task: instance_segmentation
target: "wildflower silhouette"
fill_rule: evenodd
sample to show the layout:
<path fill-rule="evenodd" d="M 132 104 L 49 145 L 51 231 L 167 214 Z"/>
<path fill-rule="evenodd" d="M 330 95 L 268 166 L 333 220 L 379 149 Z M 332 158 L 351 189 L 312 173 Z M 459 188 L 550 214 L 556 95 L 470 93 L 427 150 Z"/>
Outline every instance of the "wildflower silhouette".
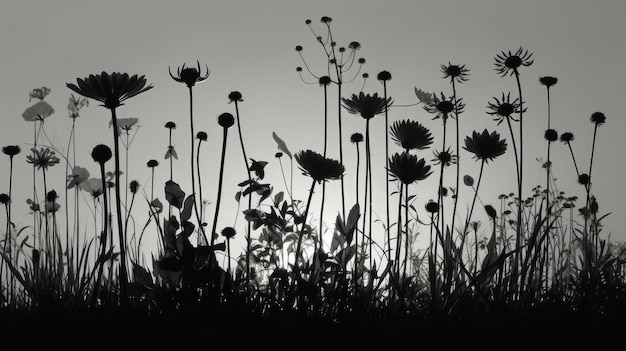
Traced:
<path fill-rule="evenodd" d="M 397 144 L 406 150 L 423 150 L 428 148 L 433 142 L 433 138 L 429 129 L 417 121 L 405 119 L 406 120 L 399 120 L 394 122 L 390 128 L 391 139 Z"/>
<path fill-rule="evenodd" d="M 198 60 L 197 63 L 197 67 L 186 67 L 184 63 L 182 66 L 178 67 L 176 75 L 172 74 L 171 69 L 168 68 L 170 76 L 174 81 L 185 84 L 187 86 L 189 93 L 190 146 L 190 158 L 191 172 L 192 194 L 195 197 L 193 203 L 200 234 L 203 242 L 206 243 L 207 241 L 206 233 L 204 232 L 204 228 L 201 224 L 201 217 L 199 211 L 196 197 L 195 164 L 194 149 L 195 145 L 194 140 L 195 136 L 193 108 L 193 88 L 195 85 L 205 81 L 210 76 L 210 70 L 206 66 L 206 70 L 203 74 Z"/>
<path fill-rule="evenodd" d="M 120 185 L 120 179 L 119 132 L 118 127 L 116 109 L 124 104 L 125 101 L 149 90 L 154 87 L 148 84 L 144 76 L 132 75 L 116 72 L 108 73 L 103 71 L 99 74 L 92 74 L 85 78 L 77 78 L 77 83 L 66 83 L 67 87 L 76 93 L 85 97 L 93 99 L 102 103 L 101 105 L 111 111 L 111 118 L 113 131 L 115 168 L 114 172 L 115 178 L 115 184 Z M 123 220 L 121 208 L 121 201 L 120 186 L 115 186 L 116 200 L 116 208 L 118 229 L 118 233 L 120 244 L 120 270 L 119 274 L 121 278 L 120 285 L 121 302 L 124 307 L 128 302 L 128 290 L 127 292 L 128 279 L 126 263 L 125 233 L 123 231 Z"/>
<path fill-rule="evenodd" d="M 385 186 L 386 194 L 386 225 L 385 230 L 387 233 L 387 245 L 389 245 L 389 255 L 391 255 L 391 243 L 390 220 L 389 197 L 390 199 L 389 186 L 389 174 L 387 171 L 386 176 Z M 389 169 L 389 122 L 388 115 L 389 105 L 384 109 L 385 121 L 385 160 L 386 164 L 385 167 Z M 387 86 L 387 82 L 391 80 L 393 75 L 388 71 L 385 70 L 378 73 L 377 79 L 382 82 L 383 86 L 383 94 L 384 100 L 388 101 Z"/>
<path fill-rule="evenodd" d="M 231 274 L 231 257 L 230 240 L 234 238 L 236 234 L 236 232 L 235 228 L 231 227 L 224 227 L 221 232 L 222 236 L 226 239 L 227 247 L 228 269 L 228 273 Z"/>

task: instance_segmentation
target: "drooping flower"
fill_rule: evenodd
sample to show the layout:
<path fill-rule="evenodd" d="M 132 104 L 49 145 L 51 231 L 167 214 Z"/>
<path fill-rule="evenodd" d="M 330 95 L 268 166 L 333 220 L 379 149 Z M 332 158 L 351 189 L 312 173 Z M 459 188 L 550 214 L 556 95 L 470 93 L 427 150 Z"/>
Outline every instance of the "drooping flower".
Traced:
<path fill-rule="evenodd" d="M 197 61 L 197 67 L 186 67 L 184 63 L 182 66 L 178 67 L 176 75 L 173 75 L 170 68 L 168 66 L 169 73 L 172 79 L 178 82 L 186 84 L 190 88 L 194 86 L 198 83 L 200 83 L 207 79 L 210 74 L 210 71 L 207 65 L 206 71 L 203 75 L 199 61 Z"/>
<path fill-rule="evenodd" d="M 35 149 L 36 148 L 31 149 L 33 154 L 27 156 L 27 162 L 37 167 L 37 169 L 47 170 L 49 166 L 51 167 L 60 162 L 60 159 L 56 156 L 54 151 L 47 147 L 43 147 L 39 150 Z"/>
<path fill-rule="evenodd" d="M 502 93 L 502 98 L 493 97 L 493 101 L 488 103 L 488 109 L 487 114 L 496 116 L 493 120 L 498 122 L 498 125 L 504 121 L 505 119 L 510 118 L 515 121 L 519 121 L 512 115 L 522 112 L 522 113 L 526 112 L 526 108 L 520 111 L 521 106 L 519 98 L 515 98 L 512 102 L 510 97 L 510 93 L 506 94 Z"/>
<path fill-rule="evenodd" d="M 418 159 L 417 156 L 412 154 L 407 151 L 403 151 L 402 153 L 395 153 L 389 160 L 389 167 L 388 172 L 394 178 L 391 180 L 398 180 L 405 184 L 410 184 L 417 181 L 426 179 L 432 172 L 430 170 L 431 166 L 425 164 L 424 158 Z"/>
<path fill-rule="evenodd" d="M 407 150 L 415 149 L 419 150 L 423 150 L 429 147 L 433 142 L 433 138 L 429 129 L 417 121 L 416 121 L 406 119 L 404 120 L 395 121 L 390 128 L 390 134 L 393 141 L 403 148 Z"/>
<path fill-rule="evenodd" d="M 88 179 L 90 175 L 89 171 L 85 168 L 79 166 L 75 166 L 72 170 L 72 174 L 67 177 L 68 184 L 67 185 L 67 189 L 70 189 L 80 185 L 80 184 Z"/>
<path fill-rule="evenodd" d="M 449 78 L 454 81 L 461 83 L 467 81 L 467 77 L 469 74 L 470 69 L 467 69 L 465 65 L 454 65 L 449 62 L 448 65 L 441 65 L 441 72 L 444 74 L 443 79 Z"/>
<path fill-rule="evenodd" d="M 366 119 L 370 119 L 379 114 L 383 113 L 387 108 L 391 106 L 393 102 L 393 98 L 386 98 L 378 96 L 378 93 L 370 94 L 366 94 L 360 91 L 359 95 L 353 94 L 351 98 L 342 98 L 344 108 L 346 108 L 351 114 L 360 114 L 360 116 Z"/>
<path fill-rule="evenodd" d="M 521 47 L 513 54 L 510 50 L 507 54 L 503 51 L 495 57 L 495 71 L 503 77 L 507 75 L 512 75 L 518 73 L 518 68 L 522 66 L 529 66 L 533 64 L 533 60 L 531 60 L 533 53 L 530 53 L 526 50 Z"/>
<path fill-rule="evenodd" d="M 91 74 L 87 77 L 83 79 L 77 77 L 77 84 L 70 83 L 66 83 L 67 87 L 78 94 L 101 102 L 103 107 L 110 109 L 114 109 L 122 105 L 124 101 L 153 88 L 152 84 L 148 86 L 145 76 L 131 75 L 125 73 L 113 72 L 110 74 L 104 71 L 99 74 Z"/>
<path fill-rule="evenodd" d="M 54 109 L 48 102 L 44 101 L 39 101 L 34 104 L 26 109 L 22 114 L 22 117 L 27 121 L 41 121 L 55 113 Z"/>
<path fill-rule="evenodd" d="M 81 109 L 89 104 L 87 98 L 76 98 L 72 93 L 69 98 L 68 107 L 67 105 L 68 113 L 68 117 L 72 118 L 73 119 L 78 118 L 80 115 L 80 111 Z"/>
<path fill-rule="evenodd" d="M 482 160 L 485 162 L 492 160 L 502 155 L 506 152 L 507 148 L 506 139 L 500 139 L 500 135 L 496 132 L 489 133 L 486 129 L 481 133 L 474 131 L 471 137 L 467 136 L 465 140 L 465 144 L 464 149 L 474 154 L 474 158 Z"/>
<path fill-rule="evenodd" d="M 311 150 L 299 151 L 295 156 L 294 156 L 300 168 L 304 175 L 309 176 L 319 183 L 329 180 L 336 179 L 340 179 L 343 175 L 345 171 L 345 167 L 337 160 L 327 158 L 316 152 Z"/>

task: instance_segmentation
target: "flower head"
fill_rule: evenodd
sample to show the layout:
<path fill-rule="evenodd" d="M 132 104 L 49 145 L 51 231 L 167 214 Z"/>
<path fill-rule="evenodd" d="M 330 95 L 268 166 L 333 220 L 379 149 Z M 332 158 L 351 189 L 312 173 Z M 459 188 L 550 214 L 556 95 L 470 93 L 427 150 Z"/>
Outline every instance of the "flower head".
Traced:
<path fill-rule="evenodd" d="M 545 86 L 549 89 L 550 87 L 555 85 L 558 81 L 559 80 L 555 77 L 549 76 L 539 77 L 540 84 L 544 85 Z"/>
<path fill-rule="evenodd" d="M 379 81 L 383 81 L 383 82 L 391 80 L 392 77 L 390 72 L 385 70 L 382 71 L 377 74 L 377 78 Z"/>
<path fill-rule="evenodd" d="M 54 109 L 48 102 L 44 101 L 39 101 L 34 104 L 26 109 L 22 114 L 22 117 L 27 121 L 41 121 L 55 113 Z"/>
<path fill-rule="evenodd" d="M 206 73 L 202 74 L 200 65 L 198 60 L 197 63 L 197 67 L 186 67 L 185 64 L 177 68 L 177 74 L 174 76 L 168 66 L 170 77 L 176 81 L 181 83 L 185 83 L 189 88 L 193 87 L 196 84 L 202 82 L 208 78 L 210 71 L 207 66 Z"/>
<path fill-rule="evenodd" d="M 454 111 L 461 113 L 465 106 L 461 99 L 448 99 L 442 92 L 439 99 L 436 94 L 432 94 L 433 100 L 429 104 L 425 104 L 423 108 L 428 112 L 435 115 L 434 119 L 441 118 L 445 121 L 448 117 L 448 115 Z"/>
<path fill-rule="evenodd" d="M 332 82 L 331 78 L 328 76 L 321 76 L 318 80 L 320 86 L 327 86 L 331 84 Z"/>
<path fill-rule="evenodd" d="M 417 121 L 407 120 L 403 120 L 395 121 L 390 128 L 390 133 L 392 140 L 402 147 L 407 150 L 413 149 L 422 150 L 428 148 L 433 142 L 433 138 L 429 129 Z"/>
<path fill-rule="evenodd" d="M 552 142 L 558 140 L 558 133 L 556 130 L 552 129 L 547 129 L 544 133 L 544 137 L 547 141 Z"/>
<path fill-rule="evenodd" d="M 450 148 L 446 148 L 445 150 L 439 151 L 435 151 L 434 154 L 435 158 L 431 160 L 433 162 L 438 165 L 440 164 L 447 167 L 453 164 L 456 164 L 458 160 L 457 159 L 456 155 L 452 155 L 451 150 Z"/>
<path fill-rule="evenodd" d="M 98 163 L 103 164 L 110 160 L 112 157 L 112 153 L 111 149 L 107 145 L 101 144 L 100 144 L 93 147 L 91 155 L 93 160 Z"/>
<path fill-rule="evenodd" d="M 239 91 L 233 91 L 228 95 L 229 101 L 230 99 L 229 103 L 232 102 L 243 102 L 242 95 Z"/>
<path fill-rule="evenodd" d="M 159 163 L 157 160 L 153 159 L 152 159 L 147 162 L 147 167 L 152 168 L 156 167 L 160 164 Z"/>
<path fill-rule="evenodd" d="M 104 71 L 99 74 L 94 75 L 92 74 L 83 79 L 77 77 L 77 84 L 70 83 L 66 83 L 66 86 L 78 94 L 101 102 L 104 107 L 109 109 L 113 109 L 123 105 L 124 101 L 135 96 L 151 89 L 153 85 L 146 85 L 147 83 L 145 76 L 131 75 L 125 73 L 113 72 L 110 74 Z"/>
<path fill-rule="evenodd" d="M 345 171 L 345 167 L 339 162 L 335 160 L 327 158 L 320 154 L 311 150 L 299 151 L 295 156 L 297 162 L 304 175 L 309 176 L 319 183 L 327 180 L 340 179 L 343 175 Z"/>
<path fill-rule="evenodd" d="M 140 185 L 138 181 L 136 180 L 132 180 L 129 184 L 129 188 L 131 193 L 134 194 L 136 194 Z"/>
<path fill-rule="evenodd" d="M 379 114 L 383 113 L 387 108 L 391 106 L 393 102 L 392 98 L 379 97 L 377 92 L 372 95 L 360 92 L 359 95 L 353 94 L 350 99 L 342 98 L 343 105 L 351 114 L 359 114 L 366 119 L 370 119 Z"/>
<path fill-rule="evenodd" d="M 531 60 L 533 53 L 530 53 L 526 50 L 521 47 L 513 54 L 510 50 L 507 54 L 503 51 L 495 57 L 495 71 L 503 77 L 507 75 L 519 74 L 518 68 L 522 66 L 529 66 L 533 64 L 533 60 Z"/>
<path fill-rule="evenodd" d="M 466 68 L 465 65 L 454 65 L 448 62 L 448 66 L 441 64 L 441 71 L 444 75 L 443 78 L 450 78 L 451 81 L 455 81 L 461 83 L 467 81 L 467 77 L 469 74 L 469 69 Z"/>
<path fill-rule="evenodd" d="M 27 162 L 34 165 L 39 169 L 46 170 L 51 167 L 60 162 L 60 160 L 50 148 L 45 147 L 38 150 L 34 148 L 32 149 L 33 155 L 27 155 Z"/>
<path fill-rule="evenodd" d="M 563 132 L 560 137 L 560 141 L 566 144 L 574 140 L 574 136 L 573 133 L 569 132 Z"/>
<path fill-rule="evenodd" d="M 520 110 L 521 106 L 519 98 L 515 98 L 511 102 L 510 93 L 505 94 L 503 92 L 501 99 L 494 97 L 492 102 L 489 102 L 487 107 L 488 109 L 487 114 L 491 115 L 495 115 L 494 120 L 498 122 L 498 125 L 506 119 L 510 118 L 515 121 L 519 121 L 511 115 L 522 112 L 526 112 L 526 108 Z"/>
<path fill-rule="evenodd" d="M 19 145 L 8 145 L 3 147 L 2 148 L 2 152 L 10 157 L 12 157 L 20 153 L 21 151 L 21 149 Z"/>
<path fill-rule="evenodd" d="M 429 200 L 427 204 L 425 206 L 426 211 L 432 214 L 437 213 L 439 209 L 439 204 L 436 202 L 432 200 Z"/>
<path fill-rule="evenodd" d="M 605 115 L 601 112 L 595 112 L 591 115 L 590 120 L 590 121 L 598 126 L 604 124 L 606 120 L 606 119 Z"/>
<path fill-rule="evenodd" d="M 168 121 L 165 125 L 165 128 L 172 130 L 172 129 L 176 129 L 176 123 L 172 121 Z"/>
<path fill-rule="evenodd" d="M 72 174 L 68 175 L 67 179 L 68 183 L 67 188 L 68 189 L 74 188 L 74 186 L 79 186 L 80 184 L 88 179 L 90 175 L 88 170 L 85 168 L 79 166 L 75 166 L 72 170 Z"/>
<path fill-rule="evenodd" d="M 486 129 L 481 133 L 474 131 L 471 137 L 467 136 L 465 140 L 465 144 L 464 149 L 474 154 L 474 158 L 482 160 L 485 162 L 492 160 L 502 155 L 506 152 L 507 146 L 505 139 L 500 140 L 500 135 L 496 132 L 489 133 Z"/>
<path fill-rule="evenodd" d="M 203 131 L 201 131 L 196 134 L 196 138 L 200 140 L 201 141 L 207 141 L 208 137 L 207 133 Z"/>
<path fill-rule="evenodd" d="M 353 143 L 358 143 L 363 141 L 364 139 L 363 134 L 357 132 L 352 134 L 350 140 Z"/>
<path fill-rule="evenodd" d="M 68 112 L 68 116 L 73 119 L 77 118 L 80 116 L 79 112 L 83 107 L 88 106 L 88 102 L 87 98 L 76 98 L 72 93 L 69 98 L 68 107 L 67 105 Z"/>
<path fill-rule="evenodd" d="M 410 184 L 419 180 L 424 180 L 432 173 L 430 170 L 431 166 L 425 164 L 425 160 L 423 158 L 418 160 L 417 156 L 412 154 L 407 151 L 403 151 L 401 154 L 395 153 L 389 160 L 389 167 L 388 172 L 394 178 L 391 180 L 398 180 L 405 184 Z"/>
<path fill-rule="evenodd" d="M 227 112 L 223 113 L 218 116 L 218 124 L 224 128 L 229 128 L 233 126 L 235 122 L 233 115 Z"/>
<path fill-rule="evenodd" d="M 29 103 L 33 98 L 35 99 L 39 99 L 37 100 L 43 101 L 48 94 L 50 93 L 51 89 L 48 88 L 44 86 L 45 87 L 38 88 L 34 88 L 29 94 Z"/>
<path fill-rule="evenodd" d="M 236 230 L 232 227 L 225 227 L 221 232 L 222 236 L 224 236 L 228 241 L 228 239 L 232 239 L 236 234 Z"/>

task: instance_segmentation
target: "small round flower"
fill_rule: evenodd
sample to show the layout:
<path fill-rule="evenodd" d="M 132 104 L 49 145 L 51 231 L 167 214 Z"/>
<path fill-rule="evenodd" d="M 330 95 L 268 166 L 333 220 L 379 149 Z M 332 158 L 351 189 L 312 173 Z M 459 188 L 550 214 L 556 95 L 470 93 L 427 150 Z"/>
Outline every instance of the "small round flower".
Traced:
<path fill-rule="evenodd" d="M 352 143 L 358 143 L 363 141 L 364 139 L 363 134 L 357 132 L 352 134 L 350 139 Z"/>
<path fill-rule="evenodd" d="M 130 192 L 133 194 L 136 194 L 140 185 L 138 181 L 136 180 L 132 180 L 129 185 Z"/>
<path fill-rule="evenodd" d="M 605 115 L 601 112 L 594 112 L 591 116 L 590 118 L 591 122 L 595 123 L 597 126 L 601 125 L 605 123 L 606 119 Z"/>
<path fill-rule="evenodd" d="M 232 91 L 228 96 L 230 102 L 242 102 L 242 94 L 238 91 Z"/>
<path fill-rule="evenodd" d="M 392 98 L 379 97 L 377 92 L 371 95 L 360 92 L 359 95 L 353 94 L 350 99 L 342 98 L 344 108 L 346 108 L 350 114 L 359 114 L 366 119 L 370 119 L 379 114 L 383 113 L 393 102 Z"/>
<path fill-rule="evenodd" d="M 449 62 L 448 65 L 441 65 L 441 71 L 444 75 L 443 79 L 448 78 L 459 83 L 467 81 L 467 77 L 469 74 L 469 69 L 466 68 L 465 65 L 453 65 Z"/>
<path fill-rule="evenodd" d="M 12 157 L 20 153 L 21 151 L 21 149 L 19 145 L 7 145 L 2 148 L 2 152 L 10 157 Z"/>
<path fill-rule="evenodd" d="M 46 195 L 46 201 L 51 202 L 55 202 L 58 197 L 57 192 L 54 190 L 50 190 Z"/>
<path fill-rule="evenodd" d="M 202 131 L 201 131 L 197 133 L 196 137 L 201 141 L 207 141 L 208 136 L 206 132 Z"/>
<path fill-rule="evenodd" d="M 5 193 L 1 193 L 0 196 L 0 203 L 6 205 L 10 203 L 10 199 L 9 195 Z"/>
<path fill-rule="evenodd" d="M 303 49 L 304 48 L 300 45 L 297 45 L 295 48 L 295 49 L 297 52 L 301 52 Z"/>
<path fill-rule="evenodd" d="M 234 125 L 235 121 L 233 115 L 227 112 L 223 113 L 218 116 L 218 124 L 224 128 L 229 128 Z"/>
<path fill-rule="evenodd" d="M 391 80 L 392 77 L 390 72 L 385 70 L 382 71 L 377 74 L 377 79 L 381 81 L 387 81 Z"/>
<path fill-rule="evenodd" d="M 556 130 L 552 129 L 547 129 L 544 134 L 544 138 L 550 142 L 554 142 L 554 141 L 558 140 L 558 133 Z"/>
<path fill-rule="evenodd" d="M 540 83 L 548 88 L 555 85 L 558 81 L 559 80 L 555 77 L 551 76 L 545 76 L 539 78 Z"/>
<path fill-rule="evenodd" d="M 351 49 L 354 50 L 359 50 L 361 48 L 361 44 L 358 42 L 354 41 L 352 42 L 347 46 Z"/>
<path fill-rule="evenodd" d="M 569 132 L 563 132 L 560 137 L 560 141 L 567 144 L 568 143 L 574 140 L 574 136 L 573 133 Z"/>
<path fill-rule="evenodd" d="M 511 118 L 513 121 L 519 121 L 511 115 L 521 112 L 527 112 L 525 108 L 521 111 L 520 110 L 521 105 L 519 98 L 515 98 L 515 99 L 511 101 L 509 92 L 506 96 L 503 92 L 501 99 L 494 97 L 493 102 L 489 102 L 487 107 L 488 109 L 487 114 L 491 115 L 495 115 L 494 121 L 498 121 L 498 125 L 506 119 Z"/>
<path fill-rule="evenodd" d="M 513 54 L 510 50 L 507 54 L 503 51 L 495 57 L 495 64 L 497 73 L 503 77 L 509 75 L 518 74 L 518 68 L 522 66 L 529 66 L 533 64 L 533 60 L 531 60 L 533 53 L 530 53 L 526 50 L 521 47 Z"/>
<path fill-rule="evenodd" d="M 328 76 L 321 76 L 318 81 L 320 86 L 327 86 L 331 84 L 331 78 Z"/>
<path fill-rule="evenodd" d="M 323 23 L 329 24 L 332 20 L 332 18 L 327 16 L 322 16 L 324 17 L 321 17 L 320 21 Z"/>
<path fill-rule="evenodd" d="M 487 162 L 496 158 L 502 155 L 506 152 L 507 148 L 506 139 L 500 139 L 500 135 L 496 132 L 489 133 L 486 129 L 481 133 L 474 131 L 471 137 L 467 136 L 465 140 L 465 144 L 464 149 L 474 154 L 474 158 Z"/>
<path fill-rule="evenodd" d="M 100 144 L 93 147 L 91 155 L 93 160 L 99 163 L 103 164 L 105 163 L 112 158 L 112 153 L 111 149 L 107 145 L 101 144 Z"/>
<path fill-rule="evenodd" d="M 176 126 L 175 122 L 171 121 L 169 121 L 165 124 L 165 128 L 166 128 L 171 130 L 176 128 Z"/>
<path fill-rule="evenodd" d="M 366 63 L 366 59 L 364 58 L 359 58 L 357 62 L 360 64 L 364 64 Z"/>
<path fill-rule="evenodd" d="M 186 67 L 184 63 L 182 66 L 178 67 L 176 75 L 173 75 L 170 68 L 168 66 L 169 73 L 171 78 L 180 83 L 184 83 L 190 88 L 194 86 L 198 83 L 202 82 L 208 78 L 210 71 L 207 65 L 206 71 L 203 75 L 199 61 L 197 61 L 197 67 Z"/>
<path fill-rule="evenodd" d="M 453 164 L 457 164 L 457 159 L 456 155 L 452 155 L 450 151 L 450 148 L 448 148 L 442 151 L 436 151 L 434 152 L 435 158 L 431 161 L 438 165 L 440 164 L 445 166 L 447 167 Z"/>
<path fill-rule="evenodd" d="M 429 147 L 433 142 L 433 138 L 429 129 L 417 121 L 416 121 L 406 119 L 404 120 L 395 121 L 390 128 L 390 133 L 392 140 L 406 150 L 414 149 L 423 150 Z"/>
<path fill-rule="evenodd" d="M 300 151 L 294 156 L 303 174 L 309 176 L 319 183 L 323 181 L 334 179 L 340 179 L 343 175 L 345 171 L 345 167 L 338 161 L 327 158 L 320 154 L 311 150 L 304 151 Z"/>
<path fill-rule="evenodd" d="M 309 19 L 308 18 L 305 22 L 305 24 L 310 25 L 312 21 Z"/>
<path fill-rule="evenodd" d="M 27 162 L 34 165 L 39 169 L 46 170 L 51 167 L 60 162 L 60 160 L 51 149 L 46 147 L 39 150 L 35 149 L 36 148 L 31 149 L 34 155 L 27 155 Z"/>
<path fill-rule="evenodd" d="M 283 155 L 283 153 L 281 152 L 276 152 L 275 155 L 276 158 L 281 158 Z"/>
<path fill-rule="evenodd" d="M 298 66 L 297 68 L 296 66 L 296 71 L 298 72 L 302 72 L 303 68 L 302 70 L 302 67 Z"/>
<path fill-rule="evenodd" d="M 405 184 L 410 184 L 417 181 L 426 179 L 432 172 L 430 170 L 430 165 L 426 165 L 423 158 L 418 160 L 417 156 L 412 154 L 407 151 L 403 151 L 401 154 L 397 153 L 392 156 L 389 160 L 389 173 L 394 179 L 392 180 L 398 180 Z"/>
<path fill-rule="evenodd" d="M 159 163 L 157 160 L 153 159 L 152 159 L 147 162 L 147 167 L 152 168 L 156 167 L 160 164 Z"/>
<path fill-rule="evenodd" d="M 232 227 L 225 227 L 221 232 L 222 236 L 223 236 L 227 239 L 232 239 L 236 234 L 236 230 Z"/>
<path fill-rule="evenodd" d="M 434 200 L 429 200 L 427 204 L 425 206 L 426 211 L 430 213 L 437 213 L 439 209 L 439 207 L 438 203 L 433 201 Z"/>
<path fill-rule="evenodd" d="M 579 184 L 583 185 L 587 185 L 589 182 L 589 175 L 584 173 L 579 175 L 578 180 Z"/>

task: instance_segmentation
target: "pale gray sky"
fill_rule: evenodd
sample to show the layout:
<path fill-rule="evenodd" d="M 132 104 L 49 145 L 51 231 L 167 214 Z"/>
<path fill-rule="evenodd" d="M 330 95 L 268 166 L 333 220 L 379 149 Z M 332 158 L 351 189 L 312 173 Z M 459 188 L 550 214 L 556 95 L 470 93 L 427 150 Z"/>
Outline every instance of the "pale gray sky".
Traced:
<path fill-rule="evenodd" d="M 166 121 L 178 123 L 174 136 L 181 167 L 175 171 L 186 191 L 189 140 L 187 88 L 169 78 L 168 68 L 199 61 L 212 71 L 208 80 L 194 88 L 196 131 L 205 130 L 210 138 L 202 152 L 204 195 L 214 203 L 222 134 L 214 119 L 223 112 L 235 113 L 226 96 L 235 89 L 244 94 L 240 109 L 248 157 L 268 161 L 267 179 L 278 190 L 284 190 L 271 134 L 274 130 L 294 152 L 304 149 L 322 150 L 323 93 L 320 87 L 302 83 L 294 68 L 303 65 L 293 47 L 303 45 L 303 54 L 316 72 L 323 75 L 324 57 L 304 21 L 310 18 L 318 31 L 320 16 L 333 17 L 332 29 L 339 46 L 357 40 L 363 45 L 359 54 L 368 60 L 363 69 L 371 76 L 363 91 L 382 94 L 382 86 L 374 77 L 383 69 L 393 75 L 387 90 L 399 105 L 415 103 L 414 87 L 451 94 L 450 86 L 439 70 L 442 63 L 464 64 L 470 71 L 469 81 L 457 87 L 467 106 L 462 118 L 462 138 L 475 130 L 498 130 L 507 140 L 511 139 L 504 124 L 498 127 L 486 113 L 487 102 L 505 91 L 517 95 L 514 77 L 500 78 L 494 70 L 494 57 L 501 52 L 523 47 L 534 53 L 534 65 L 521 69 L 521 83 L 528 112 L 525 116 L 525 192 L 546 180 L 537 157 L 545 158 L 546 92 L 537 80 L 544 75 L 558 76 L 559 82 L 551 91 L 553 128 L 560 132 L 570 131 L 576 136 L 573 145 L 580 168 L 588 169 L 593 127 L 588 117 L 596 110 L 605 113 L 608 122 L 599 129 L 594 162 L 594 189 L 602 213 L 613 212 L 605 221 L 604 238 L 610 231 L 614 240 L 626 241 L 620 220 L 626 216 L 621 200 L 626 196 L 622 181 L 625 120 L 621 111 L 626 74 L 623 67 L 626 2 L 618 0 L 484 1 L 191 1 L 187 0 L 169 1 L 72 1 L 10 0 L 0 2 L 0 104 L 5 125 L 0 130 L 1 145 L 20 144 L 24 151 L 16 158 L 14 200 L 15 221 L 27 226 L 31 219 L 24 215 L 30 192 L 32 167 L 25 162 L 33 132 L 33 124 L 22 120 L 21 113 L 29 106 L 28 93 L 34 88 L 48 86 L 52 92 L 46 99 L 57 111 L 45 121 L 46 134 L 65 150 L 71 124 L 66 108 L 71 91 L 64 84 L 105 70 L 144 75 L 155 88 L 129 101 L 118 110 L 119 117 L 138 117 L 141 125 L 131 149 L 131 178 L 148 187 L 150 174 L 145 161 L 158 159 L 156 189 L 168 177 L 167 162 L 163 158 L 167 145 Z M 98 171 L 88 152 L 98 143 L 112 144 L 109 111 L 91 101 L 77 122 L 78 164 L 88 168 L 94 177 Z M 241 215 L 234 223 L 237 210 L 233 199 L 237 183 L 247 178 L 234 128 L 230 134 L 223 196 L 218 229 L 234 224 L 242 234 L 245 224 Z M 498 204 L 497 195 L 516 191 L 512 146 L 507 154 L 486 168 L 480 195 L 484 203 Z M 559 142 L 553 145 L 553 161 L 559 186 L 571 196 L 579 191 L 569 150 Z M 355 156 L 348 137 L 354 132 L 365 132 L 363 119 L 344 113 L 344 160 L 348 170 L 346 179 L 353 179 Z M 390 110 L 390 121 L 414 117 L 431 128 L 439 150 L 440 120 L 435 120 L 418 106 Z M 419 206 L 436 196 L 436 176 L 417 186 Z M 337 159 L 336 109 L 331 109 L 329 156 Z M 306 201 L 308 182 L 295 168 L 295 197 Z M 478 163 L 462 153 L 461 173 L 477 177 Z M 62 195 L 65 168 L 61 163 L 48 180 Z M 383 150 L 384 118 L 375 118 L 374 142 Z M 384 158 L 380 153 L 373 156 L 379 172 L 373 177 L 382 187 Z M 337 197 L 327 204 L 328 223 L 335 223 Z M 361 90 L 362 80 L 343 86 L 347 95 Z M 137 205 L 138 228 L 143 225 L 145 206 Z M 461 204 L 470 202 L 471 189 L 461 189 Z M 7 184 L 7 171 L 0 173 L 0 184 Z M 331 196 L 337 192 L 337 183 L 328 186 Z M 336 106 L 335 89 L 331 90 L 331 106 Z M 347 186 L 349 199 L 353 199 L 352 186 Z M 212 210 L 209 206 L 208 223 L 212 222 Z M 421 157 L 432 159 L 431 150 Z"/>

